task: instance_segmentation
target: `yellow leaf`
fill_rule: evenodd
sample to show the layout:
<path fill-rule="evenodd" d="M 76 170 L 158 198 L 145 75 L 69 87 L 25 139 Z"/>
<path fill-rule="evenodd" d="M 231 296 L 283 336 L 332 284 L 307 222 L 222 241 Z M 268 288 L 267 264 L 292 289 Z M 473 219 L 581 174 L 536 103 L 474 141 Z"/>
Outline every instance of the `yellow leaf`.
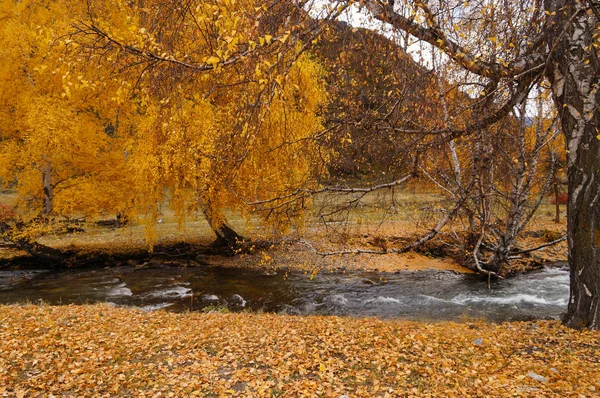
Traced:
<path fill-rule="evenodd" d="M 210 56 L 206 61 L 206 63 L 213 65 L 213 66 L 220 62 L 220 59 L 218 57 L 214 56 Z"/>

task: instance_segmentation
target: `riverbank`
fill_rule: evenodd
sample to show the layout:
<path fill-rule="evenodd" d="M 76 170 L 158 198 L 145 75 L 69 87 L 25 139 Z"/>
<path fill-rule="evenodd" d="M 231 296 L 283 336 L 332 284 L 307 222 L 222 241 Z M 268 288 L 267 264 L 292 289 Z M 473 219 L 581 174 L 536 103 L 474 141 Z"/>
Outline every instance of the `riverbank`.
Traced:
<path fill-rule="evenodd" d="M 282 243 L 272 244 L 267 241 L 259 241 L 260 248 L 253 248 L 251 243 L 246 246 L 248 250 L 238 253 L 232 253 L 227 250 L 223 252 L 213 249 L 208 241 L 189 240 L 185 242 L 162 242 L 150 252 L 145 244 L 128 244 L 124 245 L 110 244 L 89 246 L 83 245 L 78 246 L 61 244 L 59 239 L 54 239 L 60 242 L 51 247 L 73 250 L 74 255 L 71 262 L 62 263 L 62 268 L 92 267 L 131 265 L 141 268 L 151 267 L 156 264 L 184 267 L 213 266 L 228 268 L 263 270 L 269 272 L 294 271 L 317 272 L 383 272 L 416 271 L 429 269 L 467 273 L 474 272 L 448 257 L 434 257 L 425 253 L 413 252 L 398 254 L 391 253 L 383 254 L 352 254 L 323 256 L 314 252 L 301 240 L 294 239 Z M 0 250 L 0 269 L 48 268 L 48 265 L 38 266 L 35 258 L 15 248 Z"/>
<path fill-rule="evenodd" d="M 50 247 L 72 253 L 72 258 L 60 266 L 64 268 L 78 267 L 132 265 L 143 267 L 150 262 L 156 261 L 177 266 L 214 266 L 236 268 L 270 270 L 297 270 L 311 272 L 332 272 L 336 271 L 359 272 L 384 272 L 413 271 L 428 269 L 470 273 L 474 272 L 459 263 L 464 253 L 454 253 L 451 246 L 445 243 L 441 237 L 416 250 L 404 253 L 324 255 L 319 253 L 354 250 L 371 251 L 382 251 L 399 247 L 418 238 L 419 234 L 402 223 L 395 223 L 394 228 L 374 229 L 367 226 L 356 227 L 342 242 L 326 233 L 322 228 L 312 228 L 301 235 L 293 234 L 286 238 L 266 238 L 258 234 L 245 234 L 252 239 L 239 253 L 217 250 L 211 247 L 212 238 L 211 231 L 197 227 L 195 235 L 188 232 L 191 225 L 186 225 L 188 233 L 172 225 L 161 225 L 160 237 L 151 251 L 144 238 L 144 228 L 139 225 L 123 228 L 110 228 L 91 225 L 86 227 L 85 232 L 74 232 L 45 236 L 38 241 Z M 509 273 L 514 274 L 537 268 L 542 264 L 566 261 L 566 241 L 530 254 L 519 260 L 513 260 Z M 564 226 L 547 223 L 533 225 L 520 242 L 520 247 L 536 247 L 544 244 L 560 235 Z M 0 268 L 36 268 L 37 260 L 25 252 L 10 246 L 0 247 Z M 399 236 L 392 233 L 400 231 L 404 234 Z"/>
<path fill-rule="evenodd" d="M 148 312 L 104 306 L 0 306 L 0 396 L 32 397 L 53 395 L 86 396 L 192 396 L 210 397 L 322 396 L 326 397 L 463 396 L 593 397 L 600 391 L 599 332 L 574 331 L 548 321 L 491 324 L 479 322 L 454 323 L 450 322 L 432 323 L 337 317 L 298 317 L 264 314 L 187 313 Z"/>
<path fill-rule="evenodd" d="M 324 224 L 317 217 L 310 218 L 302 229 L 288 231 L 285 236 L 274 237 L 258 224 L 253 226 L 239 215 L 227 214 L 230 224 L 251 242 L 241 252 L 234 256 L 227 250 L 220 252 L 211 248 L 214 235 L 205 220 L 199 215 L 180 224 L 172 211 L 165 209 L 162 217 L 154 227 L 155 238 L 153 251 L 148 248 L 146 225 L 133 222 L 126 227 L 114 227 L 114 220 L 91 220 L 78 224 L 70 231 L 59 230 L 40 237 L 38 242 L 49 247 L 69 252 L 72 256 L 60 265 L 65 268 L 78 267 L 127 265 L 144 266 L 147 262 L 158 261 L 178 266 L 199 266 L 211 265 L 223 267 L 269 270 L 299 270 L 309 272 L 345 271 L 350 272 L 389 272 L 430 269 L 472 273 L 460 263 L 471 261 L 470 253 L 462 251 L 455 243 L 453 226 L 448 226 L 427 244 L 407 253 L 324 255 L 316 253 L 355 250 L 384 252 L 389 249 L 399 249 L 429 233 L 436 220 L 426 209 L 440 200 L 436 195 L 413 194 L 400 197 L 406 204 L 400 213 L 389 209 L 390 198 L 386 196 L 372 198 L 349 213 L 346 218 Z M 516 246 L 521 249 L 534 248 L 548 243 L 565 234 L 566 223 L 554 223 L 552 214 L 545 204 L 532 219 Z M 566 241 L 512 260 L 506 276 L 528 271 L 547 263 L 566 261 Z M 0 268 L 15 267 L 36 267 L 38 260 L 0 241 Z"/>

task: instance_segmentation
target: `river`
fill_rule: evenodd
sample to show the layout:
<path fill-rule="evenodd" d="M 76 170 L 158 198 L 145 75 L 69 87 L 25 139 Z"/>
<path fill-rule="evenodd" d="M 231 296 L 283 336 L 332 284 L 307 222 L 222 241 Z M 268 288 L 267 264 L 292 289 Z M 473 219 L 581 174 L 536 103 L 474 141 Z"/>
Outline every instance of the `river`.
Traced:
<path fill-rule="evenodd" d="M 459 320 L 469 318 L 481 318 L 494 322 L 553 318 L 558 319 L 566 311 L 569 289 L 568 268 L 551 267 L 535 271 L 493 284 L 489 290 L 486 282 L 475 276 L 443 271 L 404 271 L 396 273 L 320 273 L 313 277 L 302 272 L 289 272 L 267 273 L 260 271 L 210 267 L 185 268 L 163 267 L 139 270 L 132 267 L 111 267 L 102 269 L 0 271 L 0 304 L 45 302 L 53 305 L 105 302 L 120 306 L 134 306 L 145 310 L 192 311 L 206 310 L 260 311 L 303 315 L 322 314 L 427 320 Z"/>

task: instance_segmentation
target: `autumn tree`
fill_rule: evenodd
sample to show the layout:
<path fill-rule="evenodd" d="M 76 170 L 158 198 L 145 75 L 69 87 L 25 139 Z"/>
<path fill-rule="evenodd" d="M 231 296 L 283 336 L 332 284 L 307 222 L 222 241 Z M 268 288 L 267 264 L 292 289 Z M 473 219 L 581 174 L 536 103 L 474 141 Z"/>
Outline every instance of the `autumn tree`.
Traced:
<path fill-rule="evenodd" d="M 74 37 L 89 61 L 121 70 L 121 78 L 130 90 L 121 92 L 122 100 L 137 103 L 140 123 L 136 126 L 131 154 L 136 177 L 145 182 L 147 189 L 139 199 L 147 208 L 139 210 L 155 219 L 155 207 L 167 191 L 181 221 L 194 208 L 200 208 L 217 237 L 217 243 L 232 246 L 241 238 L 226 221 L 224 210 L 230 209 L 243 213 L 249 209 L 241 198 L 256 200 L 296 187 L 314 184 L 317 148 L 306 139 L 322 129 L 319 110 L 325 103 L 322 82 L 322 70 L 317 61 L 306 52 L 311 39 L 311 28 L 304 30 L 302 21 L 293 16 L 302 8 L 290 3 L 266 4 L 252 1 L 208 2 L 147 1 L 115 7 L 92 3 L 87 16 L 77 23 Z M 272 212 L 264 217 L 271 226 L 282 225 L 280 217 L 293 218 L 289 212 Z M 293 33 L 303 32 L 302 39 Z"/>
<path fill-rule="evenodd" d="M 301 19 L 289 19 L 302 5 L 246 1 L 206 2 L 151 1 L 122 3 L 67 1 L 2 3 L 8 22 L 2 48 L 10 55 L 5 83 L 15 89 L 14 79 L 28 89 L 13 97 L 7 89 L 4 118 L 14 117 L 22 126 L 3 127 L 3 182 L 18 185 L 24 208 L 31 213 L 29 220 L 56 216 L 67 217 L 111 211 L 146 219 L 149 242 L 154 238 L 153 224 L 159 216 L 158 205 L 167 199 L 181 222 L 200 209 L 215 233 L 218 245 L 235 246 L 242 238 L 226 221 L 225 210 L 250 213 L 243 197 L 255 200 L 299 186 L 313 187 L 317 165 L 313 158 L 327 156 L 306 139 L 322 129 L 319 110 L 325 103 L 321 66 L 306 50 L 319 28 L 304 28 Z M 280 230 L 301 214 L 286 204 L 281 210 L 264 214 L 263 221 Z M 27 36 L 28 49 L 18 44 L 22 38 L 9 35 L 11 29 Z M 292 34 L 302 31 L 302 39 Z"/>
<path fill-rule="evenodd" d="M 474 133 L 503 119 L 526 98 L 534 84 L 546 80 L 550 85 L 568 150 L 568 177 L 569 183 L 568 228 L 569 262 L 571 270 L 571 293 L 565 323 L 572 327 L 599 328 L 600 321 L 600 206 L 596 206 L 600 194 L 598 180 L 600 176 L 600 142 L 597 131 L 600 114 L 597 107 L 599 94 L 599 73 L 598 52 L 600 31 L 599 20 L 600 10 L 596 2 L 584 0 L 556 0 L 512 2 L 487 1 L 483 2 L 459 1 L 412 1 L 392 2 L 373 0 L 359 1 L 360 7 L 377 21 L 409 34 L 413 37 L 439 49 L 467 74 L 478 77 L 482 88 L 478 94 L 486 105 L 476 119 L 464 127 L 444 126 L 427 131 L 441 144 Z"/>
<path fill-rule="evenodd" d="M 6 223 L 12 220 L 1 220 L 3 232 L 11 230 L 11 236 L 26 249 L 37 249 L 29 241 L 50 228 L 52 220 L 120 212 L 126 211 L 133 191 L 126 167 L 125 147 L 126 137 L 115 133 L 114 126 L 119 124 L 117 107 L 112 100 L 110 92 L 117 89 L 119 82 L 111 78 L 108 69 L 95 68 L 91 74 L 88 67 L 81 63 L 74 45 L 67 35 L 74 17 L 84 14 L 86 7 L 82 2 L 2 1 L 0 11 L 2 21 L 0 45 L 3 60 L 0 73 L 0 178 L 4 184 L 16 188 L 18 195 L 17 208 L 20 218 L 16 230 Z"/>
<path fill-rule="evenodd" d="M 444 241 L 445 251 L 471 269 L 489 276 L 501 276 L 511 271 L 511 261 L 535 248 L 518 248 L 517 241 L 549 190 L 557 162 L 547 158 L 549 145 L 557 141 L 553 120 L 555 112 L 539 112 L 540 116 L 532 119 L 528 114 L 525 100 L 494 126 L 483 126 L 475 133 L 457 137 L 440 146 L 434 131 L 440 127 L 440 121 L 447 127 L 461 128 L 475 121 L 487 104 L 471 95 L 481 83 L 455 69 L 445 68 L 437 51 L 431 52 L 430 65 L 420 65 L 404 50 L 406 38 L 351 26 L 340 20 L 327 25 L 314 50 L 325 64 L 330 100 L 324 117 L 329 133 L 326 140 L 318 139 L 321 145 L 330 149 L 333 154 L 327 164 L 331 174 L 320 191 L 340 193 L 319 217 L 326 223 L 332 216 L 346 214 L 368 193 L 397 186 L 409 181 L 420 189 L 438 192 L 446 198 L 436 211 L 443 214 L 439 222 L 414 242 L 399 248 L 386 248 L 382 253 L 390 251 L 401 252 L 423 245 L 433 238 Z M 296 192 L 300 198 L 312 193 L 300 190 Z M 431 51 L 421 48 L 418 53 L 427 56 Z M 345 253 L 358 253 L 364 250 L 341 250 Z M 371 185 L 365 188 L 351 188 L 357 184 Z M 402 209 L 403 203 L 395 203 L 395 209 Z"/>

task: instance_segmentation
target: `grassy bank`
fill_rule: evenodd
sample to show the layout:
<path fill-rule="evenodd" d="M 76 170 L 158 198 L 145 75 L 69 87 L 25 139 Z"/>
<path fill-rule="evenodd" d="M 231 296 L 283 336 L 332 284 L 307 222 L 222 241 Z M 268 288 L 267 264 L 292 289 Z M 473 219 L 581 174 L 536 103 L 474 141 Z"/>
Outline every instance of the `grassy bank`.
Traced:
<path fill-rule="evenodd" d="M 313 213 L 309 215 L 303 228 L 290 230 L 285 237 L 273 237 L 257 222 L 253 225 L 237 214 L 226 214 L 233 227 L 245 237 L 258 240 L 265 239 L 285 243 L 261 248 L 237 257 L 203 256 L 199 262 L 228 267 L 297 269 L 309 272 L 338 270 L 357 271 L 380 271 L 393 272 L 403 270 L 435 269 L 471 272 L 458 263 L 461 253 L 451 253 L 454 229 L 460 231 L 460 225 L 451 225 L 425 246 L 409 253 L 378 255 L 319 256 L 312 250 L 329 251 L 352 249 L 382 250 L 401 247 L 428 233 L 438 221 L 443 198 L 434 194 L 404 192 L 392 194 L 384 191 L 367 196 L 356 207 L 328 216 L 325 224 L 318 214 L 329 213 L 343 204 L 347 197 L 325 196 L 316 198 Z M 76 250 L 83 257 L 97 256 L 108 265 L 116 265 L 112 258 L 124 259 L 127 263 L 128 257 L 142 263 L 149 260 L 145 225 L 134 222 L 125 228 L 101 226 L 91 219 L 81 225 L 83 232 L 48 234 L 39 238 L 39 243 L 64 250 Z M 179 224 L 174 213 L 163 203 L 159 222 L 155 227 L 157 249 L 154 254 L 160 256 L 162 247 L 167 249 L 182 242 L 190 245 L 190 259 L 195 259 L 194 251 L 199 252 L 213 241 L 214 235 L 201 214 L 191 215 L 186 222 Z M 551 204 L 541 206 L 519 243 L 519 247 L 526 248 L 535 247 L 553 240 L 565 232 L 565 223 L 554 224 Z M 548 261 L 566 261 L 566 242 L 532 253 L 531 257 L 512 262 L 517 270 Z M 0 246 L 0 266 L 27 253 Z M 0 198 L 8 203 L 11 196 L 5 193 Z M 183 253 L 176 251 L 177 259 Z"/>
<path fill-rule="evenodd" d="M 475 396 L 592 397 L 600 392 L 600 333 L 569 330 L 552 321 L 490 324 L 476 322 L 454 323 L 426 323 L 331 317 L 297 317 L 266 314 L 246 314 L 145 312 L 102 305 L 50 307 L 51 306 L 0 306 L 0 396 L 137 396 L 268 397 L 272 396 L 379 397 L 412 396 L 456 397 Z"/>

